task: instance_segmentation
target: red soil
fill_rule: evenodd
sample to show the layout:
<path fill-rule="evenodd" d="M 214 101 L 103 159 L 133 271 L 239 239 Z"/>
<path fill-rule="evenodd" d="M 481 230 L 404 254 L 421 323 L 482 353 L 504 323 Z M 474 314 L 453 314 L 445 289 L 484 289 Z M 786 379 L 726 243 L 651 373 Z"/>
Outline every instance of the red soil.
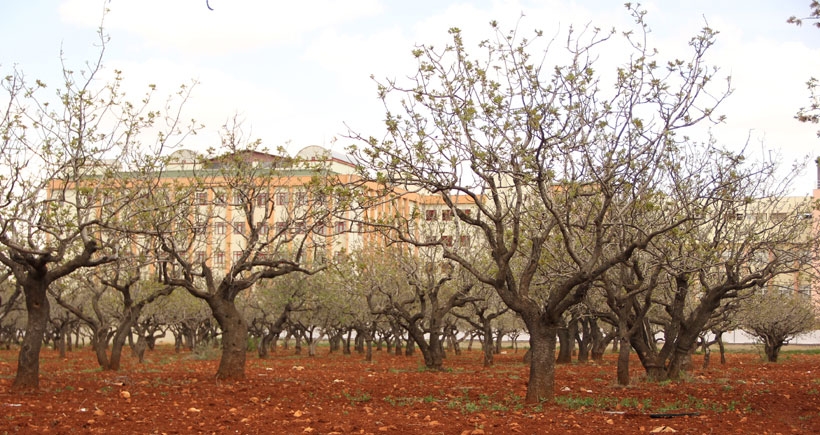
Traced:
<path fill-rule="evenodd" d="M 121 372 L 100 372 L 89 348 L 71 352 L 65 360 L 49 349 L 41 357 L 41 391 L 24 394 L 9 391 L 16 367 L 16 351 L 0 351 L 0 434 L 11 433 L 158 433 L 393 434 L 511 434 L 593 433 L 624 434 L 647 433 L 669 427 L 680 433 L 799 434 L 820 433 L 820 355 L 784 354 L 780 363 L 768 365 L 755 353 L 729 354 L 727 365 L 714 364 L 708 370 L 698 370 L 681 382 L 655 384 L 642 381 L 639 363 L 633 362 L 633 385 L 625 388 L 614 385 L 615 367 L 614 356 L 608 355 L 604 362 L 558 366 L 556 384 L 557 404 L 530 405 L 523 404 L 528 368 L 520 362 L 522 353 L 498 355 L 495 367 L 483 369 L 479 351 L 447 358 L 444 372 L 423 371 L 420 357 L 405 357 L 376 352 L 373 363 L 365 363 L 360 355 L 295 356 L 282 348 L 268 360 L 259 360 L 250 352 L 246 380 L 235 382 L 215 382 L 216 360 L 197 360 L 191 353 L 175 354 L 168 348 L 149 352 L 144 365 L 125 355 Z M 652 419 L 652 414 L 692 413 L 697 415 Z"/>

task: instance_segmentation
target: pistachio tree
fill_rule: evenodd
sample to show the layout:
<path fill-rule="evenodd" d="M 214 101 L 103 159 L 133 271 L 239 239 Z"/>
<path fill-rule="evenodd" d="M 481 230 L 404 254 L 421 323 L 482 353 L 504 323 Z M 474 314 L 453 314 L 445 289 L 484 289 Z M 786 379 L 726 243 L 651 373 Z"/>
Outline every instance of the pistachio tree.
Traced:
<path fill-rule="evenodd" d="M 120 211 L 131 199 L 117 189 L 127 182 L 112 175 L 125 167 L 135 167 L 161 149 L 173 146 L 196 127 L 182 121 L 180 110 L 190 91 L 188 86 L 164 105 L 153 102 L 156 87 L 150 84 L 145 94 L 134 103 L 126 97 L 120 71 L 104 71 L 103 58 L 109 40 L 101 26 L 98 35 L 98 56 L 76 71 L 61 57 L 63 67 L 59 86 L 52 92 L 44 81 L 29 78 L 17 68 L 4 75 L 1 85 L 4 94 L 0 111 L 0 256 L 0 261 L 10 272 L 24 294 L 27 314 L 26 333 L 20 349 L 17 372 L 13 385 L 15 389 L 36 389 L 39 384 L 39 353 L 46 329 L 50 303 L 47 296 L 50 285 L 79 269 L 91 268 L 114 261 L 118 256 L 115 247 L 100 236 L 100 228 L 117 226 Z"/>
<path fill-rule="evenodd" d="M 367 177 L 395 188 L 417 186 L 440 197 L 463 225 L 474 228 L 493 263 L 492 268 L 479 267 L 444 241 L 418 240 L 409 221 L 393 224 L 395 238 L 418 245 L 439 244 L 444 257 L 470 272 L 480 282 L 493 287 L 504 302 L 523 319 L 529 334 L 532 355 L 526 400 L 531 403 L 554 398 L 556 336 L 565 311 L 582 300 L 597 278 L 615 265 L 623 263 L 658 236 L 695 217 L 678 210 L 636 226 L 633 222 L 646 206 L 646 196 L 671 185 L 671 172 L 687 138 L 682 131 L 699 123 L 719 120 L 714 111 L 729 91 L 717 79 L 717 70 L 706 64 L 706 54 L 715 41 L 716 31 L 706 28 L 690 40 L 687 58 L 662 60 L 648 44 L 648 31 L 643 11 L 629 7 L 636 24 L 633 29 L 618 35 L 592 27 L 570 29 L 564 44 L 543 44 L 541 31 L 530 38 L 517 31 L 502 32 L 493 21 L 492 37 L 481 42 L 476 55 L 466 48 L 460 29 L 450 29 L 451 43 L 437 47 L 422 45 L 412 51 L 418 62 L 418 72 L 405 81 L 389 80 L 378 84 L 378 94 L 386 106 L 386 135 L 349 134 L 359 140 L 352 152 L 358 156 Z M 623 42 L 630 50 L 610 75 L 598 70 L 599 53 Z M 474 211 L 468 214 L 457 202 L 468 197 Z M 686 204 L 668 204 L 685 211 Z M 614 237 L 622 241 L 613 248 Z"/>
<path fill-rule="evenodd" d="M 760 292 L 745 301 L 740 313 L 739 323 L 742 329 L 753 336 L 762 343 L 765 355 L 769 362 L 776 362 L 782 347 L 801 334 L 814 330 L 817 325 L 817 313 L 813 304 L 809 297 L 780 289 L 774 288 L 764 292 Z"/>
<path fill-rule="evenodd" d="M 210 149 L 207 155 L 188 158 L 184 155 L 156 174 L 161 183 L 145 206 L 144 223 L 140 231 L 157 240 L 162 255 L 160 269 L 163 283 L 184 289 L 193 296 L 206 302 L 221 332 L 221 360 L 216 374 L 219 379 L 244 379 L 248 336 L 248 320 L 237 304 L 239 296 L 262 282 L 294 273 L 309 275 L 324 269 L 331 255 L 331 220 L 337 211 L 349 206 L 345 187 L 323 160 L 308 161 L 288 156 L 281 148 L 272 153 L 262 146 L 261 140 L 247 138 L 239 120 L 233 119 L 223 127 L 221 146 Z"/>

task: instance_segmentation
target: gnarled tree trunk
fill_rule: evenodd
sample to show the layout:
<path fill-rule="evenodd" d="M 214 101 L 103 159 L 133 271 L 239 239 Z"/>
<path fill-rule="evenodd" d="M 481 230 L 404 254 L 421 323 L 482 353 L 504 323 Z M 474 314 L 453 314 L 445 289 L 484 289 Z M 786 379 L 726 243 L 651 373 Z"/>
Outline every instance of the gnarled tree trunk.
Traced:
<path fill-rule="evenodd" d="M 16 390 L 36 390 L 39 386 L 39 355 L 48 324 L 50 307 L 47 295 L 47 283 L 36 282 L 30 285 L 24 286 L 24 290 L 27 313 L 26 332 L 22 342 L 18 358 L 18 368 L 12 388 Z"/>
<path fill-rule="evenodd" d="M 248 333 L 248 327 L 244 319 L 237 309 L 233 300 L 228 300 L 216 296 L 205 299 L 222 331 L 222 352 L 216 378 L 222 380 L 237 380 L 245 378 L 245 369 Z"/>

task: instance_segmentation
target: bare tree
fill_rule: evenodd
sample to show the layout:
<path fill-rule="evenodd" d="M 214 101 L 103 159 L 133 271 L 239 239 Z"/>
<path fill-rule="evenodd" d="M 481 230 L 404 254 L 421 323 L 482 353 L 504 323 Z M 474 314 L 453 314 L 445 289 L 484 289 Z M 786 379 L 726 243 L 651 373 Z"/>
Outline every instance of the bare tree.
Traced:
<path fill-rule="evenodd" d="M 418 253 L 395 245 L 387 247 L 371 249 L 361 260 L 363 266 L 359 277 L 371 288 L 366 298 L 372 314 L 389 316 L 406 331 L 423 355 L 426 367 L 433 370 L 439 370 L 443 368 L 444 354 L 443 342 L 445 319 L 457 307 L 461 307 L 477 299 L 469 294 L 474 284 L 463 276 L 464 271 L 459 271 L 455 265 L 448 261 L 440 261 L 440 255 L 431 247 L 421 249 Z"/>
<path fill-rule="evenodd" d="M 166 106 L 155 109 L 151 99 L 156 87 L 152 85 L 141 102 L 131 103 L 125 99 L 120 71 L 115 71 L 110 81 L 102 81 L 102 60 L 108 39 L 101 27 L 99 31 L 99 57 L 86 64 L 81 73 L 76 73 L 63 61 L 63 86 L 57 89 L 53 99 L 43 95 L 46 84 L 40 80 L 29 81 L 22 72 L 15 69 L 2 80 L 6 105 L 0 112 L 0 210 L 0 260 L 11 272 L 23 291 L 28 317 L 14 385 L 15 389 L 37 389 L 39 376 L 39 354 L 49 312 L 48 289 L 54 282 L 82 268 L 91 268 L 114 261 L 118 255 L 107 241 L 99 237 L 99 228 L 116 224 L 118 211 L 130 199 L 124 194 L 115 198 L 106 194 L 110 188 L 116 189 L 117 181 L 108 179 L 112 166 L 122 167 L 134 164 L 144 154 L 151 155 L 186 134 L 192 126 L 183 126 L 179 121 L 181 102 L 168 101 Z M 185 87 L 178 96 L 183 103 L 191 89 Z M 147 137 L 149 131 L 158 135 Z"/>
<path fill-rule="evenodd" d="M 179 286 L 207 303 L 222 333 L 222 354 L 217 374 L 218 379 L 239 379 L 244 377 L 248 334 L 247 318 L 236 306 L 237 296 L 262 281 L 294 273 L 312 274 L 325 268 L 330 252 L 329 236 L 330 220 L 336 208 L 348 206 L 336 194 L 345 189 L 322 161 L 311 162 L 289 157 L 280 149 L 276 155 L 264 152 L 259 141 L 246 139 L 239 122 L 234 119 L 223 130 L 222 147 L 203 158 L 197 158 L 186 168 L 159 174 L 166 188 L 154 193 L 154 203 L 164 212 L 145 217 L 155 221 L 142 226 L 144 231 L 159 239 L 165 262 L 161 268 L 165 284 Z"/>
<path fill-rule="evenodd" d="M 531 57 L 541 33 L 531 40 L 516 32 L 497 32 L 495 39 L 482 42 L 483 57 L 472 57 L 464 46 L 460 30 L 451 28 L 452 42 L 439 50 L 424 45 L 413 50 L 420 68 L 408 87 L 390 80 L 378 88 L 387 109 L 387 137 L 383 140 L 351 133 L 365 145 L 354 151 L 373 179 L 399 189 L 415 186 L 437 194 L 463 225 L 474 227 L 495 267 L 481 269 L 454 249 L 443 246 L 443 256 L 471 272 L 481 282 L 493 287 L 505 303 L 522 317 L 529 333 L 532 357 L 526 400 L 531 403 L 554 398 L 554 351 L 563 313 L 583 299 L 595 280 L 612 267 L 624 262 L 658 236 L 694 218 L 681 211 L 636 227 L 633 220 L 646 206 L 646 198 L 669 184 L 668 172 L 682 151 L 680 130 L 710 119 L 729 88 L 708 91 L 717 71 L 704 63 L 716 33 L 708 27 L 690 41 L 691 57 L 660 62 L 655 51 L 647 47 L 647 31 L 642 10 L 630 9 L 638 25 L 624 36 L 633 50 L 610 84 L 602 85 L 596 67 L 597 51 L 610 42 L 611 35 L 590 27 L 568 34 L 564 61 L 554 67 L 547 64 L 553 53 L 548 49 Z M 431 242 L 414 238 L 412 221 L 394 222 L 395 237 L 421 246 Z M 458 198 L 467 196 L 478 211 L 469 215 L 458 204 Z M 615 236 L 623 242 L 614 250 L 610 245 Z"/>
<path fill-rule="evenodd" d="M 813 249 L 810 233 L 811 214 L 808 199 L 785 197 L 799 167 L 784 176 L 778 169 L 777 162 L 746 162 L 743 154 L 710 147 L 680 163 L 681 168 L 689 166 L 677 183 L 681 195 L 688 193 L 700 199 L 691 205 L 698 219 L 686 222 L 675 232 L 658 237 L 647 251 L 663 269 L 657 288 L 635 310 L 649 310 L 650 322 L 661 327 L 664 340 L 662 346 L 657 346 L 654 329 L 646 327 L 639 328 L 630 339 L 650 379 L 676 378 L 688 368 L 699 337 L 710 328 L 710 322 L 719 317 L 730 301 L 752 288 L 761 287 L 778 277 L 795 276 L 810 266 Z M 655 304 L 663 309 L 647 308 L 647 304 Z"/>

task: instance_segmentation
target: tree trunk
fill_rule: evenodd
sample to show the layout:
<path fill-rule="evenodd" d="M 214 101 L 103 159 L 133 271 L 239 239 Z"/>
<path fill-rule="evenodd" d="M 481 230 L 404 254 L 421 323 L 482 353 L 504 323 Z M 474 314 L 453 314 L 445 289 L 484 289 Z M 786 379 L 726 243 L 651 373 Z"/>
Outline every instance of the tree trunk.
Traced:
<path fill-rule="evenodd" d="M 107 353 L 108 345 L 109 329 L 96 326 L 93 332 L 92 346 L 95 353 L 98 364 L 102 370 L 108 370 L 110 366 L 110 361 Z"/>
<path fill-rule="evenodd" d="M 430 342 L 426 353 L 424 352 L 426 368 L 434 370 L 441 370 L 443 367 L 444 353 L 443 344 L 440 335 L 436 333 L 430 333 Z"/>
<path fill-rule="evenodd" d="M 222 352 L 216 378 L 222 380 L 235 380 L 244 379 L 246 358 L 248 331 L 247 324 L 237 309 L 233 300 L 228 300 L 217 296 L 206 299 L 212 312 L 222 331 Z"/>
<path fill-rule="evenodd" d="M 717 334 L 716 340 L 719 347 L 720 355 L 720 362 L 722 365 L 726 364 L 725 347 L 722 337 L 722 332 Z"/>
<path fill-rule="evenodd" d="M 66 358 L 66 338 L 63 332 L 59 331 L 55 341 L 55 343 L 59 353 L 59 357 L 62 359 Z"/>
<path fill-rule="evenodd" d="M 767 337 L 764 341 L 764 351 L 767 357 L 767 361 L 773 363 L 777 362 L 780 351 L 783 345 L 782 341 L 772 338 Z"/>
<path fill-rule="evenodd" d="M 557 330 L 557 336 L 560 344 L 558 356 L 556 360 L 556 364 L 567 364 L 572 362 L 572 352 L 574 345 L 574 339 L 568 327 L 563 327 Z"/>
<path fill-rule="evenodd" d="M 505 331 L 499 328 L 497 331 L 496 338 L 496 347 L 494 351 L 495 353 L 499 353 L 502 351 L 503 343 L 503 338 L 505 334 Z M 513 343 L 515 343 L 515 338 L 513 338 Z"/>
<path fill-rule="evenodd" d="M 617 385 L 628 386 L 630 382 L 629 367 L 629 361 L 631 348 L 627 339 L 622 337 L 618 339 L 622 342 L 620 344 L 616 370 L 617 376 Z"/>
<path fill-rule="evenodd" d="M 617 341 L 620 341 L 616 372 L 618 385 L 628 386 L 630 382 L 629 369 L 629 359 L 631 351 L 630 338 L 631 333 L 628 324 L 628 312 L 629 308 L 626 305 L 619 308 L 620 315 L 618 317 L 618 336 Z"/>
<path fill-rule="evenodd" d="M 667 371 L 669 379 L 679 379 L 682 373 L 685 372 L 691 371 L 692 359 L 692 355 L 694 352 L 694 343 L 688 343 L 683 340 L 678 345 L 674 351 Z"/>
<path fill-rule="evenodd" d="M 371 335 L 368 335 L 364 337 L 365 345 L 365 361 L 368 362 L 372 362 L 373 356 L 373 340 Z"/>
<path fill-rule="evenodd" d="M 405 346 L 405 356 L 411 356 L 415 354 L 415 344 L 414 340 L 410 339 L 408 339 Z"/>
<path fill-rule="evenodd" d="M 273 334 L 267 333 L 262 335 L 262 336 L 257 349 L 259 359 L 266 359 L 269 355 L 268 351 L 270 346 L 270 344 L 273 338 Z"/>
<path fill-rule="evenodd" d="M 135 344 L 133 349 L 140 364 L 144 363 L 144 357 L 146 349 L 148 346 L 148 340 L 144 335 L 140 335 L 137 340 Z"/>
<path fill-rule="evenodd" d="M 591 351 L 591 359 L 594 361 L 598 361 L 602 360 L 608 344 L 611 340 L 611 338 L 603 334 L 600 329 L 597 325 L 593 325 L 590 331 L 592 340 Z"/>
<path fill-rule="evenodd" d="M 492 327 L 490 322 L 485 322 L 483 330 L 482 344 L 483 356 L 483 367 L 489 367 L 493 366 L 494 362 L 494 355 L 495 351 L 494 344 L 494 340 L 492 332 Z"/>
<path fill-rule="evenodd" d="M 125 344 L 126 340 L 133 340 L 132 333 L 132 328 L 140 314 L 140 309 L 132 307 L 130 313 L 124 313 L 123 319 L 118 326 L 116 333 L 113 338 L 111 354 L 109 366 L 109 370 L 115 371 L 119 370 L 120 366 L 122 350 Z M 141 333 L 140 336 L 145 335 Z"/>
<path fill-rule="evenodd" d="M 556 335 L 559 329 L 558 325 L 542 325 L 539 318 L 527 324 L 530 335 L 530 348 L 529 352 L 530 374 L 527 386 L 526 403 L 539 403 L 543 401 L 551 402 L 554 398 L 555 364 Z"/>
<path fill-rule="evenodd" d="M 26 332 L 19 352 L 17 373 L 12 388 L 16 390 L 34 390 L 39 388 L 39 355 L 47 327 L 50 308 L 46 293 L 47 283 L 37 283 L 38 285 L 28 288 L 24 288 L 24 292 L 27 312 Z"/>
<path fill-rule="evenodd" d="M 709 366 L 711 354 L 710 344 L 705 337 L 703 339 L 702 348 L 704 352 L 704 355 L 702 367 L 703 369 L 707 369 Z"/>
<path fill-rule="evenodd" d="M 402 354 L 402 338 L 398 336 L 394 336 L 394 350 L 393 350 L 395 355 L 398 356 Z"/>
<path fill-rule="evenodd" d="M 576 334 L 576 340 L 578 344 L 578 362 L 586 362 L 589 360 L 592 340 L 592 329 L 598 329 L 597 323 L 593 317 L 587 316 L 579 320 L 581 328 L 581 334 Z"/>

